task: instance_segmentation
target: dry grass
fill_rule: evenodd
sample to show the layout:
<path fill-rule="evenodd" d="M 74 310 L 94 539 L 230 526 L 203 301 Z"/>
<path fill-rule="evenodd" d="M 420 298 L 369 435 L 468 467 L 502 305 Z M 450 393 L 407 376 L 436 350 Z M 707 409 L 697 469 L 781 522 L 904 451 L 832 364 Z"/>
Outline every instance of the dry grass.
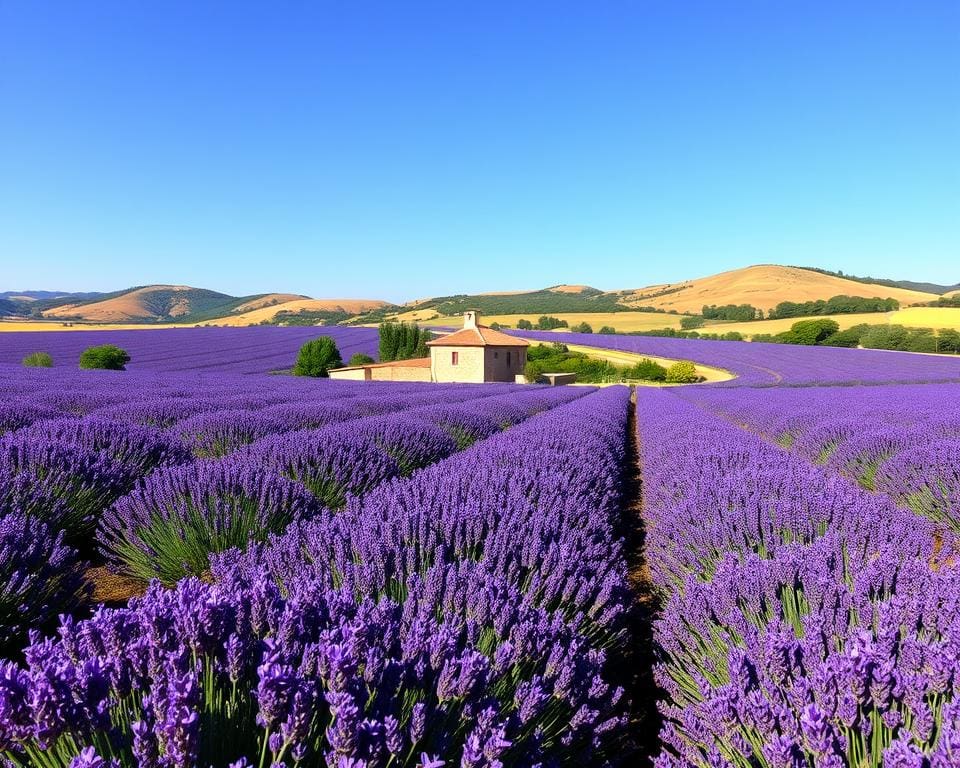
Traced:
<path fill-rule="evenodd" d="M 189 286 L 155 285 L 133 291 L 118 297 L 80 306 L 73 304 L 61 306 L 44 312 L 44 316 L 55 319 L 60 318 L 79 317 L 88 321 L 100 323 L 121 323 L 132 320 L 153 318 L 155 315 L 145 306 L 145 299 L 150 293 L 158 291 L 186 291 L 191 290 Z M 185 314 L 189 312 L 189 302 L 185 301 L 171 314 Z"/>
<path fill-rule="evenodd" d="M 117 574 L 102 566 L 89 568 L 84 575 L 86 579 L 93 587 L 93 600 L 98 603 L 118 604 L 124 603 L 131 598 L 140 596 L 145 593 L 147 586 L 146 582 Z"/>
<path fill-rule="evenodd" d="M 960 308 L 911 307 L 888 313 L 868 313 L 822 316 L 837 322 L 842 330 L 860 324 L 892 324 L 934 329 L 949 328 L 960 330 Z M 788 330 L 797 320 L 818 318 L 788 318 L 784 319 L 759 321 L 745 323 L 721 323 L 705 326 L 701 331 L 710 333 L 735 331 L 749 337 L 758 334 L 775 334 Z"/>
<path fill-rule="evenodd" d="M 623 300 L 630 304 L 640 304 L 686 312 L 699 313 L 705 304 L 750 304 L 767 311 L 783 301 L 799 302 L 830 298 L 839 295 L 867 297 L 896 298 L 903 306 L 937 299 L 934 294 L 862 283 L 800 269 L 775 265 L 758 265 L 671 285 L 658 285 L 636 290 Z M 668 287 L 681 289 L 661 296 L 652 296 Z"/>
<path fill-rule="evenodd" d="M 315 311 L 334 311 L 341 310 L 349 314 L 353 315 L 386 306 L 387 302 L 369 299 L 311 299 L 297 298 L 297 299 L 270 306 L 266 306 L 249 311 L 210 320 L 211 324 L 227 326 L 244 326 L 254 324 L 273 319 L 279 311 L 287 311 L 295 313 L 302 310 Z"/>
<path fill-rule="evenodd" d="M 262 308 L 299 300 L 309 298 L 303 295 L 284 293 L 271 293 L 240 305 L 233 310 L 236 313 L 248 312 Z"/>
<path fill-rule="evenodd" d="M 618 312 L 614 313 L 557 313 L 552 316 L 565 320 L 572 326 L 586 321 L 596 333 L 604 325 L 614 327 L 618 332 L 641 331 L 668 328 L 679 329 L 682 315 L 646 312 Z M 399 316 L 403 319 L 415 319 L 427 326 L 447 326 L 460 327 L 464 323 L 461 315 L 441 317 L 433 313 L 434 317 L 415 318 L 409 317 L 415 313 L 409 312 Z M 494 322 L 514 327 L 521 318 L 535 322 L 539 315 L 534 313 L 525 314 L 493 315 L 482 315 L 481 324 L 488 325 Z"/>

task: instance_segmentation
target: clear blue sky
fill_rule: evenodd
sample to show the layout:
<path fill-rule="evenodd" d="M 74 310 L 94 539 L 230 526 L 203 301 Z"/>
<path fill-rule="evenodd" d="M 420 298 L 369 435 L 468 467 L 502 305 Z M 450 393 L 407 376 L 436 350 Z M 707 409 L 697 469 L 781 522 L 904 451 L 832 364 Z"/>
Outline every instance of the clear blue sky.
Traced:
<path fill-rule="evenodd" d="M 814 265 L 856 273 L 946 282 L 960 281 L 960 3 L 886 0 L 805 2 L 492 2 L 173 2 L 0 0 L 0 288 L 113 289 L 154 282 L 180 282 L 240 294 L 278 290 L 329 296 L 411 297 L 578 282 L 613 289 L 677 280 L 760 262 Z"/>

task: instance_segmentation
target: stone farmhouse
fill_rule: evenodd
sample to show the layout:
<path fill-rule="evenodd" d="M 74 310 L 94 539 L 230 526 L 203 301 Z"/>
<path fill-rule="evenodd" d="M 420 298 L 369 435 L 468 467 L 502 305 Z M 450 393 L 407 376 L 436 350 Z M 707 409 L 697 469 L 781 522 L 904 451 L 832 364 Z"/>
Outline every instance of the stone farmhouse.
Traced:
<path fill-rule="evenodd" d="M 515 382 L 525 369 L 528 342 L 479 324 L 479 312 L 467 310 L 464 314 L 464 326 L 461 330 L 441 336 L 427 343 L 431 357 L 425 358 L 347 367 L 329 371 L 331 378 L 340 379 L 388 381 L 428 381 L 445 383 Z"/>

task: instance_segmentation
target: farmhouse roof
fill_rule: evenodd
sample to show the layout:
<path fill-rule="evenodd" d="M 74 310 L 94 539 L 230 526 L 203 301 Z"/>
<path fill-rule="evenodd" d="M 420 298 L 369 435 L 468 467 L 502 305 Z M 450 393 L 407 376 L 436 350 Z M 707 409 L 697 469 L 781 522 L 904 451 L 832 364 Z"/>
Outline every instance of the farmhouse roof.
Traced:
<path fill-rule="evenodd" d="M 437 338 L 427 342 L 427 346 L 436 346 L 441 347 L 452 346 L 471 347 L 475 346 L 522 347 L 530 346 L 528 342 L 485 326 L 475 326 L 466 328 Z"/>

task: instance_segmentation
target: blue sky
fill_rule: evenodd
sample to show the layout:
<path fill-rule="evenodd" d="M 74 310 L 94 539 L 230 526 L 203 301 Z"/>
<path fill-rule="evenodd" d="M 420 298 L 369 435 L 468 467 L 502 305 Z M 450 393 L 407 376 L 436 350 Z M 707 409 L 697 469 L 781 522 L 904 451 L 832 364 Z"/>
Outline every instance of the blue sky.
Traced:
<path fill-rule="evenodd" d="M 815 265 L 860 274 L 949 282 L 960 281 L 960 2 L 679 2 L 675 0 L 590 3 L 522 2 L 173 2 L 0 0 L 0 287 L 105 290 L 155 282 L 186 283 L 241 294 L 268 291 L 400 299 L 450 293 L 582 283 L 613 289 L 688 278 L 755 263 Z"/>

